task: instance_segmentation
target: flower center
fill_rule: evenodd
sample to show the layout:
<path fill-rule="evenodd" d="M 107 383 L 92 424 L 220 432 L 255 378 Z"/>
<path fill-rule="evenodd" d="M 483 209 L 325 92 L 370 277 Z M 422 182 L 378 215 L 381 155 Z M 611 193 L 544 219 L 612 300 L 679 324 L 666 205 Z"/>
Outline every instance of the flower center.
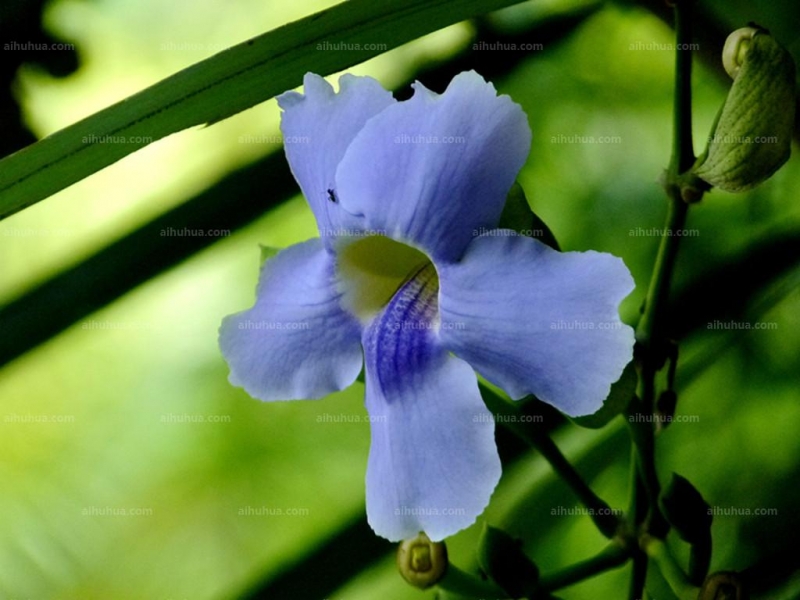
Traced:
<path fill-rule="evenodd" d="M 344 308 L 363 321 L 371 320 L 377 313 L 387 306 L 399 289 L 411 279 L 422 276 L 426 281 L 428 290 L 438 294 L 438 277 L 431 261 L 423 252 L 384 236 L 376 235 L 361 238 L 342 247 L 337 254 L 337 267 Z"/>

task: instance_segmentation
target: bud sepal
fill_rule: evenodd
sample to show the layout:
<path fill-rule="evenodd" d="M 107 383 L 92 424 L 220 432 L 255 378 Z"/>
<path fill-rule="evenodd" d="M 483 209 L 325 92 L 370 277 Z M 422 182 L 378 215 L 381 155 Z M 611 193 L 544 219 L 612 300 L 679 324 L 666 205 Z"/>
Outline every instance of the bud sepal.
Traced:
<path fill-rule="evenodd" d="M 746 27 L 733 32 L 727 39 L 723 52 L 723 65 L 733 80 L 733 84 L 714 126 L 706 151 L 698 159 L 691 172 L 710 185 L 729 192 L 742 192 L 753 188 L 770 177 L 787 161 L 790 156 L 796 106 L 795 89 L 795 65 L 791 55 L 764 29 L 757 27 Z"/>

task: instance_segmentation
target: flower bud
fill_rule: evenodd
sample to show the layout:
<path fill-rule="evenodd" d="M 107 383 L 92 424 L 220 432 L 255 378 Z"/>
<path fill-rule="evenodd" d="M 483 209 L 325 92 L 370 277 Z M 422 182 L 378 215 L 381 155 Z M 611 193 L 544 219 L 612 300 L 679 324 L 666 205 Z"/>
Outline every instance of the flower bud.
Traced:
<path fill-rule="evenodd" d="M 411 585 L 420 589 L 427 589 L 440 581 L 446 572 L 448 563 L 446 547 L 443 542 L 431 542 L 427 535 L 422 532 L 415 537 L 404 541 L 399 545 L 396 559 L 399 572 L 404 579 Z"/>
<path fill-rule="evenodd" d="M 747 600 L 749 595 L 741 578 L 737 573 L 721 571 L 709 575 L 705 581 L 699 593 L 698 600 Z"/>
<path fill-rule="evenodd" d="M 791 56 L 766 30 L 755 27 L 746 27 L 733 32 L 726 41 L 723 52 L 723 65 L 734 81 L 716 122 L 705 153 L 699 157 L 693 169 L 694 173 L 709 184 L 729 192 L 745 191 L 756 186 L 773 174 L 789 159 L 795 114 L 795 65 Z"/>

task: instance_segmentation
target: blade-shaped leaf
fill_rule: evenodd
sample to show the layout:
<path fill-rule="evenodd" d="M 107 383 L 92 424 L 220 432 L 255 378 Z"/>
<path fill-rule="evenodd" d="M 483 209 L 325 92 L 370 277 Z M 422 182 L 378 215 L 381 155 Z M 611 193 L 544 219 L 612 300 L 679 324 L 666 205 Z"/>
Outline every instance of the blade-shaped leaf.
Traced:
<path fill-rule="evenodd" d="M 217 122 L 300 85 L 307 70 L 326 75 L 342 70 L 416 38 L 471 17 L 514 4 L 516 0 L 351 0 L 236 45 L 173 75 L 0 161 L 0 220 L 37 202 L 163 137 L 190 127 Z M 111 138 L 116 143 L 103 143 Z"/>

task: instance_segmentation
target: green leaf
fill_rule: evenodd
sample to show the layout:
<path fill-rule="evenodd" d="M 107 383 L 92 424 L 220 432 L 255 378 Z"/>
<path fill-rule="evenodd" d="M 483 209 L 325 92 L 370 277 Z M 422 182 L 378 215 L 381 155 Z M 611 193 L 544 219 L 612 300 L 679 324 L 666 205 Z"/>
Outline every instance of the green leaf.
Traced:
<path fill-rule="evenodd" d="M 55 193 L 143 147 L 168 135 L 193 126 L 215 123 L 300 85 L 304 74 L 310 70 L 325 76 L 345 69 L 428 33 L 493 10 L 516 4 L 519 0 L 355 0 L 351 0 L 231 47 L 54 134 L 0 161 L 0 220 Z"/>
<path fill-rule="evenodd" d="M 478 545 L 478 561 L 481 567 L 491 578 L 514 598 L 532 596 L 537 592 L 537 586 L 539 578 L 539 569 L 523 551 L 521 541 L 515 539 L 503 530 L 485 524 Z"/>
<path fill-rule="evenodd" d="M 259 244 L 260 250 L 260 261 L 262 266 L 269 260 L 279 253 L 282 250 L 279 248 L 275 248 L 261 244 Z"/>
<path fill-rule="evenodd" d="M 662 492 L 659 503 L 663 513 L 681 539 L 690 543 L 696 543 L 702 540 L 709 534 L 713 518 L 710 511 L 710 507 L 696 488 L 685 478 L 673 472 L 671 480 Z"/>
<path fill-rule="evenodd" d="M 557 240 L 549 228 L 540 217 L 534 213 L 531 209 L 522 186 L 516 181 L 508 194 L 499 223 L 500 228 L 513 230 L 522 235 L 538 239 L 553 249 L 560 250 Z"/>
<path fill-rule="evenodd" d="M 583 427 L 594 429 L 602 428 L 618 415 L 624 412 L 635 395 L 637 383 L 637 376 L 633 361 L 627 365 L 618 381 L 612 384 L 610 392 L 603 405 L 598 411 L 593 414 L 571 418 L 575 423 Z"/>
<path fill-rule="evenodd" d="M 330 597 L 351 579 L 357 577 L 362 569 L 366 569 L 396 551 L 396 546 L 375 535 L 363 517 L 363 509 L 360 509 L 359 516 L 334 529 L 331 535 L 316 547 L 309 547 L 303 555 L 277 572 L 268 571 L 262 580 L 251 582 L 247 590 L 239 590 L 235 596 L 229 596 L 238 600 L 256 600 L 266 598 L 295 598 L 297 590 L 301 590 L 309 598 L 325 598 Z M 343 548 L 348 550 L 342 553 Z"/>

